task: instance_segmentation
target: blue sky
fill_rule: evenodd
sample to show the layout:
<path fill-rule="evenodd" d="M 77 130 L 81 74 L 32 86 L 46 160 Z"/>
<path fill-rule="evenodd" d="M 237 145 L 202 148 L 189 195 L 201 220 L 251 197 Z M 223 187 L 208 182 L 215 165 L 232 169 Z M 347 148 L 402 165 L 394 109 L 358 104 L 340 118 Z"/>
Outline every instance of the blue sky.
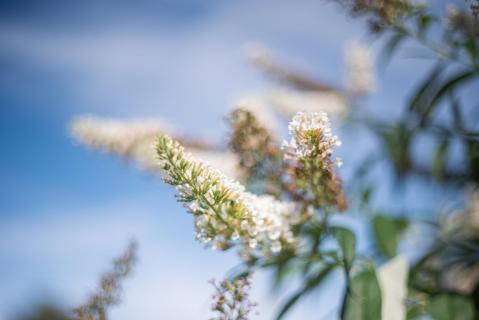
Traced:
<path fill-rule="evenodd" d="M 343 52 L 351 42 L 367 39 L 362 25 L 352 21 L 336 7 L 312 0 L 297 2 L 271 0 L 259 1 L 88 1 L 73 2 L 56 1 L 0 3 L 0 136 L 3 142 L 0 160 L 0 298 L 0 319 L 6 319 L 32 301 L 51 298 L 69 306 L 80 302 L 96 284 L 95 280 L 134 235 L 140 242 L 140 262 L 134 276 L 126 283 L 125 303 L 113 312 L 113 319 L 178 319 L 207 318 L 211 289 L 207 283 L 208 279 L 221 276 L 238 261 L 233 253 L 223 254 L 203 249 L 194 239 L 191 219 L 174 200 L 171 188 L 109 156 L 91 152 L 71 142 L 66 128 L 72 117 L 85 113 L 119 118 L 160 116 L 191 134 L 201 133 L 218 140 L 224 139 L 226 128 L 221 120 L 237 98 L 273 85 L 245 62 L 244 49 L 247 43 L 259 42 L 276 53 L 278 58 L 321 78 L 338 83 L 344 80 Z M 371 108 L 386 107 L 388 112 L 377 116 L 388 117 L 398 113 L 406 91 L 412 85 L 407 79 L 411 72 L 424 69 L 426 63 L 409 59 L 381 74 L 379 92 L 369 102 Z M 332 291 L 310 297 L 304 307 L 294 311 L 290 319 L 331 315 L 331 303 L 340 293 Z M 278 296 L 268 297 L 267 275 L 259 274 L 254 296 L 260 301 L 260 319 L 269 319 L 278 300 Z M 423 200 L 433 199 L 434 193 L 422 192 Z M 359 136 L 367 146 L 369 136 Z"/>

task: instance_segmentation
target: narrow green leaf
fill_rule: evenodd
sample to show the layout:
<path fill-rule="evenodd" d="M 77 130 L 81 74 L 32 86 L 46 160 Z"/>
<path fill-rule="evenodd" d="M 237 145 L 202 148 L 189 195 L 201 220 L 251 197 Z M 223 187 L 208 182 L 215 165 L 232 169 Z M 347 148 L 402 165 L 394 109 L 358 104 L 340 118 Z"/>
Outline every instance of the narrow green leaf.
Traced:
<path fill-rule="evenodd" d="M 378 248 L 382 254 L 389 258 L 396 256 L 397 252 L 397 248 L 399 243 L 399 239 L 401 234 L 407 226 L 407 222 L 404 218 L 400 218 L 392 217 L 381 215 L 377 215 L 373 217 L 372 224 L 374 237 Z"/>
<path fill-rule="evenodd" d="M 416 305 L 414 306 L 409 308 L 407 312 L 406 319 L 409 320 L 416 320 L 422 316 L 424 315 L 424 307 L 421 305 Z"/>
<path fill-rule="evenodd" d="M 432 98 L 430 102 L 422 113 L 421 120 L 421 125 L 424 126 L 429 116 L 434 109 L 446 94 L 451 91 L 457 86 L 468 80 L 472 79 L 479 74 L 477 70 L 469 70 L 463 71 L 457 73 L 452 76 L 444 83 L 442 85 L 435 93 Z"/>
<path fill-rule="evenodd" d="M 464 128 L 464 122 L 462 118 L 462 114 L 459 100 L 454 98 L 454 97 L 451 93 L 449 96 L 451 110 L 454 128 L 458 130 L 463 130 Z"/>
<path fill-rule="evenodd" d="M 351 267 L 355 257 L 356 243 L 356 238 L 353 232 L 346 228 L 342 227 L 334 227 L 333 230 L 335 236 L 341 249 L 343 256 L 343 260 L 345 269 L 349 271 Z"/>
<path fill-rule="evenodd" d="M 384 66 L 385 69 L 391 60 L 395 52 L 400 45 L 405 38 L 406 40 L 406 33 L 402 32 L 397 32 L 387 41 L 385 45 L 381 51 L 381 55 L 380 60 Z"/>
<path fill-rule="evenodd" d="M 438 145 L 436 150 L 431 168 L 433 176 L 440 180 L 441 179 L 443 178 L 443 175 L 445 167 L 447 152 L 449 148 L 449 140 L 446 136 Z"/>
<path fill-rule="evenodd" d="M 471 300 L 467 298 L 458 295 L 446 294 L 442 294 L 432 298 L 427 308 L 428 313 L 432 316 L 434 320 L 472 320 L 474 317 L 474 308 Z"/>
<path fill-rule="evenodd" d="M 365 186 L 361 191 L 361 205 L 365 205 L 369 204 L 370 199 L 374 189 L 373 188 L 371 185 L 367 185 L 369 186 Z"/>
<path fill-rule="evenodd" d="M 351 279 L 343 304 L 343 320 L 381 320 L 381 290 L 377 278 L 376 273 L 374 269 L 370 269 L 362 272 Z"/>
<path fill-rule="evenodd" d="M 409 105 L 408 109 L 413 112 L 417 112 L 419 107 L 421 106 L 421 102 L 423 101 L 425 96 L 427 96 L 428 91 L 433 87 L 438 80 L 439 76 L 444 69 L 443 65 L 439 63 L 435 65 L 433 69 L 425 78 L 422 82 L 417 88 L 418 88 L 414 94 L 411 98 L 408 105 Z"/>
<path fill-rule="evenodd" d="M 436 21 L 436 19 L 435 17 L 431 15 L 422 14 L 418 16 L 418 18 L 417 23 L 419 31 L 419 34 L 422 38 L 426 34 L 428 29 L 432 22 Z"/>
<path fill-rule="evenodd" d="M 276 318 L 278 320 L 282 319 L 286 314 L 299 300 L 301 298 L 306 294 L 311 291 L 318 286 L 319 286 L 322 281 L 336 266 L 335 264 L 330 264 L 332 265 L 327 265 L 320 270 L 318 274 L 310 278 L 299 291 L 292 295 L 280 310 Z"/>
<path fill-rule="evenodd" d="M 464 47 L 469 56 L 472 63 L 473 64 L 475 64 L 477 59 L 479 55 L 478 48 L 477 49 L 476 41 L 472 39 L 471 39 L 464 43 Z"/>

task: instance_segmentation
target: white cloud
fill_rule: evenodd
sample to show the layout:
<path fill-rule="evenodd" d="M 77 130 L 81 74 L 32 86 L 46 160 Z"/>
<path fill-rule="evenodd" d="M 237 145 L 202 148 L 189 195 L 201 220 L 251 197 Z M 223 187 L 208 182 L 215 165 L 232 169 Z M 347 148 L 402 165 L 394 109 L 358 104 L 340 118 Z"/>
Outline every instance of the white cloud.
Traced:
<path fill-rule="evenodd" d="M 358 35 L 357 29 L 342 15 L 335 12 L 330 6 L 312 1 L 301 3 L 267 1 L 263 3 L 233 3 L 221 6 L 188 28 L 179 28 L 160 21 L 157 25 L 141 22 L 105 21 L 106 29 L 85 27 L 79 31 L 67 28 L 60 33 L 38 26 L 34 27 L 3 25 L 0 34 L 3 54 L 15 56 L 22 63 L 42 68 L 50 72 L 63 75 L 70 83 L 73 94 L 71 103 L 78 112 L 85 111 L 109 114 L 137 115 L 159 113 L 178 118 L 178 112 L 202 109 L 207 114 L 199 113 L 199 119 L 205 121 L 230 107 L 226 104 L 246 91 L 265 85 L 265 81 L 243 62 L 242 49 L 245 43 L 252 40 L 264 41 L 266 45 L 282 52 L 288 59 L 314 63 L 321 74 L 336 75 L 338 71 L 331 68 L 330 55 L 337 57 L 334 65 L 339 66 L 342 61 L 338 53 L 345 41 Z M 186 120 L 185 125 L 193 125 L 197 119 Z M 312 39 L 318 45 L 312 50 Z"/>

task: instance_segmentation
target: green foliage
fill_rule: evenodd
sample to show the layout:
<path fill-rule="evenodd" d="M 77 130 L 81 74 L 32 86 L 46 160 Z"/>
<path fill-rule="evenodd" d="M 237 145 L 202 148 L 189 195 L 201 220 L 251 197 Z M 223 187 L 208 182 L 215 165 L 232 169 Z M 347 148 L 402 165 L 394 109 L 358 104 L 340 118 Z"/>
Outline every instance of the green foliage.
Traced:
<path fill-rule="evenodd" d="M 54 304 L 50 303 L 43 303 L 37 305 L 29 312 L 14 318 L 16 320 L 72 320 L 64 310 L 58 306 Z"/>
<path fill-rule="evenodd" d="M 278 314 L 276 318 L 278 320 L 282 319 L 287 313 L 299 300 L 301 298 L 312 290 L 317 288 L 321 283 L 330 273 L 336 266 L 335 264 L 328 264 L 321 267 L 317 273 L 305 280 L 305 282 L 302 288 L 288 298 L 287 302 L 283 305 Z"/>
<path fill-rule="evenodd" d="M 432 316 L 434 320 L 470 320 L 474 319 L 474 308 L 472 303 L 469 299 L 457 295 L 445 294 L 441 294 L 437 296 L 435 296 L 431 299 L 427 308 L 428 313 Z"/>
<path fill-rule="evenodd" d="M 397 250 L 401 233 L 404 231 L 408 224 L 407 220 L 404 218 L 399 218 L 391 217 L 383 215 L 375 215 L 372 220 L 373 234 L 378 248 L 383 255 L 389 258 L 392 258 L 397 255 Z"/>
<path fill-rule="evenodd" d="M 349 283 L 343 304 L 342 319 L 347 320 L 381 320 L 381 291 L 374 268 L 363 271 L 352 278 Z"/>
<path fill-rule="evenodd" d="M 340 227 L 333 227 L 332 229 L 340 247 L 342 252 L 343 261 L 345 269 L 349 272 L 352 266 L 356 253 L 356 237 L 353 232 L 348 229 Z"/>
<path fill-rule="evenodd" d="M 436 179 L 441 180 L 444 178 L 444 172 L 446 168 L 447 154 L 447 153 L 449 149 L 450 141 L 449 139 L 445 137 L 442 141 L 440 141 L 436 149 L 436 150 L 431 167 L 432 174 Z"/>

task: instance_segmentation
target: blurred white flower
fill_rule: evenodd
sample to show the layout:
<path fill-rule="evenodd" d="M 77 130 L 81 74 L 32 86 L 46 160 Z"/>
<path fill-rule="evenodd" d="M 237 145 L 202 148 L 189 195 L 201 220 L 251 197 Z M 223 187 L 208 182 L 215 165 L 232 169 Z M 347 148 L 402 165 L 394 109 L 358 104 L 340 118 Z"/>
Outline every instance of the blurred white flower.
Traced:
<path fill-rule="evenodd" d="M 75 140 L 91 148 L 117 155 L 124 159 L 133 161 L 142 169 L 147 170 L 153 173 L 159 173 L 160 169 L 158 164 L 156 152 L 154 148 L 156 137 L 162 134 L 169 134 L 175 136 L 182 141 L 180 134 L 162 119 L 156 118 L 152 118 L 128 120 L 123 120 L 93 117 L 94 116 L 82 116 L 73 120 L 70 128 L 71 134 Z M 242 176 L 242 172 L 238 165 L 237 157 L 231 152 L 220 150 L 216 150 L 199 140 L 189 142 L 184 139 L 189 152 L 200 157 L 232 178 L 240 179 Z"/>
<path fill-rule="evenodd" d="M 354 95 L 364 95 L 373 93 L 376 89 L 376 80 L 374 68 L 374 60 L 371 52 L 369 48 L 360 44 L 354 44 L 346 51 L 346 62 L 348 75 L 349 89 Z"/>
<path fill-rule="evenodd" d="M 162 119 L 144 119 L 128 120 L 128 121 L 104 118 L 100 118 L 92 116 L 82 116 L 73 120 L 70 127 L 72 136 L 79 142 L 95 149 L 99 149 L 114 153 L 127 157 L 131 155 L 138 144 L 146 140 L 153 140 L 158 134 L 172 133 L 172 128 Z"/>
<path fill-rule="evenodd" d="M 298 112 L 325 112 L 332 117 L 340 117 L 344 116 L 347 110 L 347 99 L 339 93 L 332 91 L 302 91 L 282 90 L 271 93 L 268 96 L 270 103 L 283 115 L 288 118 L 290 118 Z"/>

